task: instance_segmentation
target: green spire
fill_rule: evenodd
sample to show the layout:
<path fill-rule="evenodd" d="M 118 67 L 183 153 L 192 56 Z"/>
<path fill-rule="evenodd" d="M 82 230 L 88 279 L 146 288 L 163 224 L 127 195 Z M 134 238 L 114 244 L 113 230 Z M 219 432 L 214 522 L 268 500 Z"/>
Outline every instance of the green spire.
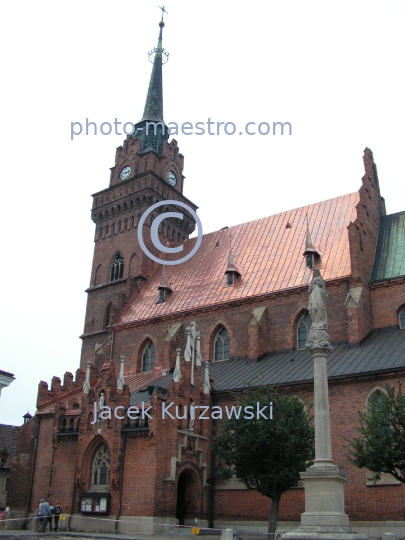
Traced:
<path fill-rule="evenodd" d="M 169 139 L 168 128 L 164 123 L 163 114 L 163 98 L 162 75 L 162 65 L 168 61 L 168 54 L 162 47 L 162 31 L 165 24 L 163 21 L 164 6 L 162 12 L 162 19 L 159 24 L 160 29 L 157 47 L 152 50 L 149 54 L 150 61 L 154 61 L 145 106 L 142 119 L 137 123 L 134 138 L 141 138 L 141 153 L 152 151 L 162 156 L 163 145 L 163 141 Z M 155 124 L 148 125 L 151 121 Z"/>

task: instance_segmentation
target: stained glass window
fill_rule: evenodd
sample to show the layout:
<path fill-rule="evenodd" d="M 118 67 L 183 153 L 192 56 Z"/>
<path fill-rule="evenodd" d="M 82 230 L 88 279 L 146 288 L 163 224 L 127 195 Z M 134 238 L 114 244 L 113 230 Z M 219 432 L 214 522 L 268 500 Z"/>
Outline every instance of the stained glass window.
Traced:
<path fill-rule="evenodd" d="M 110 456 L 107 447 L 103 444 L 97 451 L 93 463 L 93 486 L 107 486 L 109 482 Z"/>

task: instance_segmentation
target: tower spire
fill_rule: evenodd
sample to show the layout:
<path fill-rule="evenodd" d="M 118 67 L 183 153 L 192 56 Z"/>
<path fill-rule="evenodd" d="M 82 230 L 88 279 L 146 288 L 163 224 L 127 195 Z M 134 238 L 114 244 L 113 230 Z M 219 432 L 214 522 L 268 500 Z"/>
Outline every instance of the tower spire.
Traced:
<path fill-rule="evenodd" d="M 149 52 L 149 59 L 153 64 L 151 76 L 146 100 L 142 119 L 135 125 L 135 129 L 134 138 L 141 138 L 141 153 L 152 151 L 162 156 L 163 142 L 169 138 L 168 127 L 164 124 L 163 113 L 163 96 L 162 73 L 162 67 L 168 60 L 169 55 L 162 46 L 162 32 L 165 25 L 163 19 L 164 13 L 168 13 L 162 5 L 162 17 L 159 23 L 160 31 L 157 46 Z"/>

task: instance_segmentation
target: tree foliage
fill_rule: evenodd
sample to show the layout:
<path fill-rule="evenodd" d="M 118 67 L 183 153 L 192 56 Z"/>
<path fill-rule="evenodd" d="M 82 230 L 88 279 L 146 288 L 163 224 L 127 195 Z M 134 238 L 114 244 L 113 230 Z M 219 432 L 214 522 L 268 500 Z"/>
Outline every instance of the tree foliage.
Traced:
<path fill-rule="evenodd" d="M 357 429 L 361 436 L 349 441 L 349 449 L 348 459 L 355 465 L 360 468 L 366 467 L 375 474 L 374 482 L 381 478 L 381 473 L 389 473 L 400 482 L 405 483 L 405 396 L 402 391 L 402 386 L 399 381 L 398 391 L 387 383 L 384 392 L 375 393 L 367 410 L 359 413 L 360 425 Z"/>
<path fill-rule="evenodd" d="M 256 490 L 263 495 L 272 499 L 272 504 L 269 522 L 269 532 L 275 532 L 279 502 L 283 493 L 298 485 L 300 478 L 299 473 L 304 471 L 312 462 L 314 455 L 314 429 L 305 408 L 305 404 L 297 397 L 270 387 L 265 387 L 256 390 L 250 389 L 235 395 L 236 406 L 244 408 L 250 406 L 255 412 L 255 417 L 251 419 L 243 418 L 243 410 L 239 419 L 233 417 L 223 422 L 221 434 L 213 436 L 212 449 L 218 460 L 218 471 L 220 478 L 227 479 L 235 477 L 248 488 Z M 273 419 L 257 418 L 257 402 L 262 407 L 272 403 Z M 269 408 L 265 416 L 269 416 Z"/>

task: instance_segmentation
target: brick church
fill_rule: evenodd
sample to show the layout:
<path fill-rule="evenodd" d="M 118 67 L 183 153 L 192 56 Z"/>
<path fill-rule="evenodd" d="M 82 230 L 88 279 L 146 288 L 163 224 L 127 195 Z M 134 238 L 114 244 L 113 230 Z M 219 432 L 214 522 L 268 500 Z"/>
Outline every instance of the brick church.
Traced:
<path fill-rule="evenodd" d="M 311 354 L 305 347 L 310 318 L 307 310 L 308 288 L 314 266 L 320 269 L 328 289 L 328 322 L 333 351 L 328 358 L 329 390 L 333 459 L 348 477 L 345 487 L 346 511 L 356 531 L 381 535 L 390 521 L 395 532 L 405 534 L 405 487 L 387 474 L 374 484 L 371 472 L 353 467 L 346 458 L 345 439 L 357 436 L 358 412 L 368 407 L 387 382 L 395 386 L 405 377 L 405 211 L 387 216 L 372 151 L 366 148 L 363 158 L 365 172 L 357 192 L 206 234 L 196 254 L 179 265 L 158 264 L 145 254 L 138 241 L 138 225 L 144 213 L 158 201 L 178 201 L 197 209 L 184 193 L 183 157 L 174 138 L 170 142 L 163 118 L 162 67 L 164 59 L 161 24 L 143 118 L 117 151 L 108 187 L 93 195 L 92 218 L 95 224 L 94 249 L 79 369 L 47 383 L 39 382 L 36 414 L 20 428 L 17 454 L 11 465 L 9 504 L 15 516 L 31 516 L 41 496 L 59 502 L 68 517 L 63 525 L 76 529 L 161 532 L 169 524 L 191 524 L 196 516 L 203 526 L 266 529 L 271 501 L 235 481 L 225 482 L 216 479 L 215 460 L 210 451 L 210 437 L 215 419 L 186 418 L 190 404 L 220 407 L 230 402 L 232 393 L 250 386 L 280 385 L 313 401 L 313 368 Z M 172 217 L 160 221 L 157 233 L 162 246 L 182 247 L 182 254 L 166 253 L 165 263 L 189 254 L 197 241 L 188 237 L 197 226 L 191 212 L 182 209 L 183 220 Z M 282 496 L 278 522 L 284 529 L 295 528 L 304 509 L 304 490 L 299 487 Z M 148 215 L 142 233 L 147 248 L 162 259 L 151 240 L 152 222 L 163 212 L 179 212 L 179 208 L 168 202 Z M 176 405 L 163 418 L 162 409 L 172 402 Z M 146 130 L 148 121 L 158 123 L 155 130 Z"/>

